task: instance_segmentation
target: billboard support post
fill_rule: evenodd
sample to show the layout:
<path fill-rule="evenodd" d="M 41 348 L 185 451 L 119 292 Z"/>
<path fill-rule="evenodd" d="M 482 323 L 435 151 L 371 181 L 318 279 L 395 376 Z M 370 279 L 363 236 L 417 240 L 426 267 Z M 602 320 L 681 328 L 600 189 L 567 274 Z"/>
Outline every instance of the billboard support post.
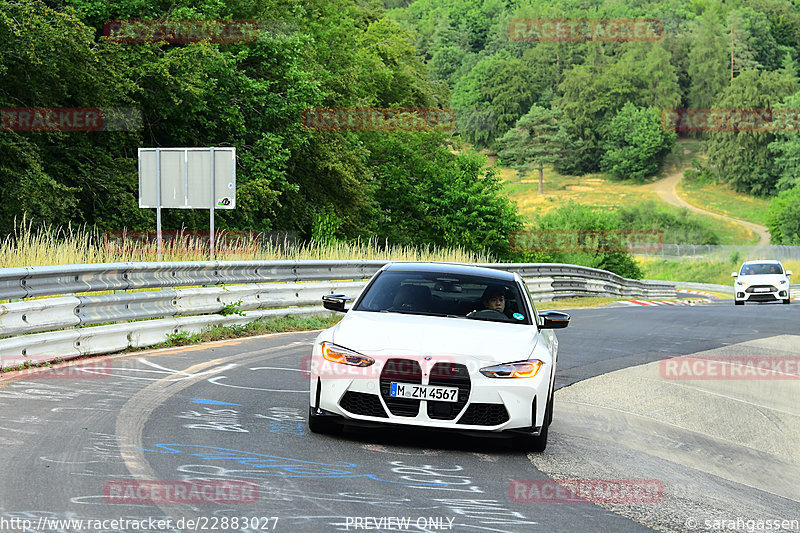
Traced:
<path fill-rule="evenodd" d="M 215 150 L 213 146 L 210 149 L 210 200 L 210 223 L 209 242 L 210 260 L 214 261 L 215 242 L 214 237 L 215 237 L 214 233 L 215 229 L 214 225 L 215 205 Z"/>
<path fill-rule="evenodd" d="M 163 244 L 162 238 L 161 199 L 161 159 L 160 148 L 156 148 L 156 184 L 157 206 L 156 210 L 157 218 L 157 261 L 161 262 L 162 258 Z"/>
<path fill-rule="evenodd" d="M 209 249 L 210 259 L 214 261 L 216 252 L 215 213 L 216 209 L 235 209 L 236 197 L 236 151 L 234 147 L 197 147 L 193 148 L 139 148 L 139 208 L 156 208 L 158 251 L 158 261 L 162 260 L 163 242 L 161 208 L 192 209 L 209 209 Z"/>

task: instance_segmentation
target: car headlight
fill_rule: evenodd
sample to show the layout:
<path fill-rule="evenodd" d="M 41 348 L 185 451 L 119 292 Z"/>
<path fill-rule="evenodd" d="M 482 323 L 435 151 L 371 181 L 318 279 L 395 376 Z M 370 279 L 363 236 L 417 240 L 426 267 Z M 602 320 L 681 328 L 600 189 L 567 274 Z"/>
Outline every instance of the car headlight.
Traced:
<path fill-rule="evenodd" d="M 493 378 L 528 378 L 536 376 L 539 370 L 544 363 L 538 359 L 525 362 L 502 364 L 486 367 L 479 370 L 485 376 Z"/>
<path fill-rule="evenodd" d="M 323 358 L 331 362 L 361 367 L 366 367 L 375 363 L 374 359 L 363 355 L 356 352 L 328 342 L 323 342 L 321 346 Z"/>

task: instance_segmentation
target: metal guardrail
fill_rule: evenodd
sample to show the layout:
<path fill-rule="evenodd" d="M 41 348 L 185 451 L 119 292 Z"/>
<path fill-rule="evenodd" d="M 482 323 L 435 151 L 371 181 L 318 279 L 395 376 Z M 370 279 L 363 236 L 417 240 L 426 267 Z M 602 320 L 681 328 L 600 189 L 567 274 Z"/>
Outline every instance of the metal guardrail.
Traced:
<path fill-rule="evenodd" d="M 702 261 L 731 262 L 733 270 L 739 267 L 743 261 L 764 259 L 787 260 L 800 260 L 800 246 L 778 245 L 722 245 L 645 243 L 644 246 L 640 245 L 634 246 L 631 251 L 638 257 L 683 262 Z"/>
<path fill-rule="evenodd" d="M 706 290 L 732 294 L 735 292 L 733 282 L 729 285 L 712 284 L 689 282 L 675 282 L 676 288 L 680 288 L 702 290 Z M 800 284 L 790 284 L 790 294 L 796 295 L 800 295 Z"/>
<path fill-rule="evenodd" d="M 343 292 L 355 297 L 364 287 L 367 281 L 386 261 L 240 261 L 230 262 L 112 263 L 0 269 L 0 300 L 11 300 L 0 305 L 0 368 L 26 362 L 107 353 L 158 344 L 166 340 L 171 333 L 198 333 L 208 326 L 242 324 L 267 316 L 316 314 L 326 312 L 319 304 L 322 295 Z M 538 301 L 585 295 L 631 297 L 675 297 L 675 287 L 671 282 L 630 280 L 606 271 L 573 265 L 555 264 L 520 264 L 504 263 L 475 265 L 517 272 L 524 278 L 534 299 Z M 227 307 L 246 314 L 220 314 Z M 146 292 L 126 292 L 134 289 L 153 289 Z"/>

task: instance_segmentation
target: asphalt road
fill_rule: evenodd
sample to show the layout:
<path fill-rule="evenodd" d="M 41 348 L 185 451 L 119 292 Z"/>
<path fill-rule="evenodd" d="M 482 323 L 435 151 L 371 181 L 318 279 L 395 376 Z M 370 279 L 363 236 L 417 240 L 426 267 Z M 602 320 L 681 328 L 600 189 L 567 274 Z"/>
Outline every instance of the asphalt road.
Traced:
<path fill-rule="evenodd" d="M 547 480 L 526 455 L 513 450 L 506 441 L 395 430 L 348 431 L 337 437 L 309 434 L 306 424 L 308 382 L 301 368 L 316 333 L 293 333 L 184 348 L 104 358 L 77 370 L 0 381 L 0 531 L 79 531 L 76 524 L 57 524 L 51 520 L 83 520 L 82 531 L 281 531 L 285 532 L 382 531 L 638 532 L 651 530 L 635 511 L 585 502 L 545 503 L 518 501 L 509 490 L 513 480 Z M 796 332 L 800 323 L 800 305 L 751 305 L 735 308 L 731 302 L 694 307 L 624 307 L 572 310 L 573 324 L 560 332 L 558 387 L 564 387 L 611 372 L 663 359 Z M 134 503 L 115 500 L 133 481 L 174 481 L 203 480 L 230 491 L 232 503 Z M 556 404 L 552 443 L 538 460 L 562 456 L 573 448 L 568 429 L 578 424 L 585 430 L 578 408 Z M 786 497 L 748 486 L 748 494 L 767 506 L 774 500 L 785 509 Z M 660 463 L 654 459 L 649 474 L 658 478 Z M 722 458 L 734 452 L 714 441 Z M 231 482 L 250 482 L 233 492 Z M 736 491 L 735 481 L 723 489 Z M 767 453 L 757 460 L 772 461 Z M 699 414 L 714 419 L 715 412 Z M 713 495 L 714 485 L 703 490 Z"/>

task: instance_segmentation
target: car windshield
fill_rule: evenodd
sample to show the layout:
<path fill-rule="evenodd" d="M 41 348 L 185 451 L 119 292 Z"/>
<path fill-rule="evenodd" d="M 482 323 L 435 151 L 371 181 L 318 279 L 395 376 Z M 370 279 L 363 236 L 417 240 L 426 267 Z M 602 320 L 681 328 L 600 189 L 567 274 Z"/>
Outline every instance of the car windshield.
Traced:
<path fill-rule="evenodd" d="M 780 264 L 772 263 L 755 263 L 753 264 L 749 264 L 743 265 L 740 274 L 743 275 L 760 275 L 779 274 L 783 274 L 783 270 Z"/>
<path fill-rule="evenodd" d="M 515 282 L 480 276 L 418 271 L 384 271 L 373 282 L 353 310 L 359 311 L 397 313 L 481 320 L 531 325 L 532 323 Z"/>

